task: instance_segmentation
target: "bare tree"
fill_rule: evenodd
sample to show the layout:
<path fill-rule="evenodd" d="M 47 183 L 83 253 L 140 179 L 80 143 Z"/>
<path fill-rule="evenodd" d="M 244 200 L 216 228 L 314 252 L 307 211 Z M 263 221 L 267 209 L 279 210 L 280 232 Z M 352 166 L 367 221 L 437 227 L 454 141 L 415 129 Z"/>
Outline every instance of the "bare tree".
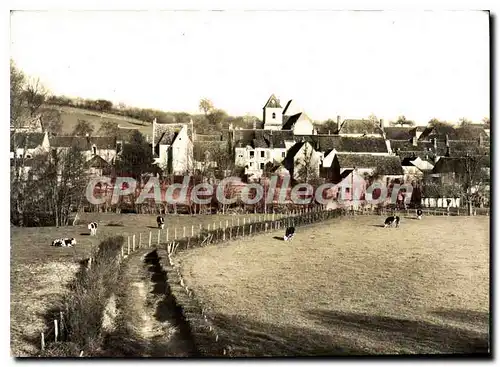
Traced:
<path fill-rule="evenodd" d="M 473 193 L 473 188 L 478 193 L 487 186 L 489 186 L 489 174 L 485 172 L 488 165 L 489 156 L 483 155 L 473 155 L 466 152 L 466 156 L 462 158 L 463 162 L 463 187 L 464 197 L 467 204 L 469 215 L 473 215 L 474 200 L 475 193 Z"/>
<path fill-rule="evenodd" d="M 318 173 L 318 168 L 313 158 L 314 150 L 310 148 L 310 144 L 304 144 L 304 152 L 303 156 L 299 159 L 295 165 L 297 168 L 297 176 L 298 180 L 304 183 L 316 184 L 320 181 Z"/>
<path fill-rule="evenodd" d="M 82 136 L 91 135 L 94 131 L 94 126 L 89 122 L 85 120 L 79 119 L 78 122 L 73 131 L 73 135 L 78 136 Z"/>
<path fill-rule="evenodd" d="M 401 116 L 399 116 L 397 120 L 395 122 L 391 122 L 392 125 L 395 126 L 414 126 L 415 124 L 415 122 L 411 120 L 409 120 L 403 115 Z"/>

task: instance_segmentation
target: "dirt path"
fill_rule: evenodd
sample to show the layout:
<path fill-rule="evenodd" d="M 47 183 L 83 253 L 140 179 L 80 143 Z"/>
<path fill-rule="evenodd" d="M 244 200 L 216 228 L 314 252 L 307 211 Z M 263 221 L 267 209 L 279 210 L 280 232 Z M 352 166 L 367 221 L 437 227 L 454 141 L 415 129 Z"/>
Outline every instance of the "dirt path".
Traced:
<path fill-rule="evenodd" d="M 177 308 L 173 299 L 170 295 L 166 279 L 166 275 L 158 261 L 158 256 L 156 251 L 150 253 L 144 252 L 135 254 L 123 263 L 121 284 L 123 284 L 117 304 L 120 313 L 115 322 L 115 331 L 108 338 L 106 345 L 107 355 L 135 357 L 190 357 L 196 355 L 196 350 L 192 341 L 188 326 Z"/>

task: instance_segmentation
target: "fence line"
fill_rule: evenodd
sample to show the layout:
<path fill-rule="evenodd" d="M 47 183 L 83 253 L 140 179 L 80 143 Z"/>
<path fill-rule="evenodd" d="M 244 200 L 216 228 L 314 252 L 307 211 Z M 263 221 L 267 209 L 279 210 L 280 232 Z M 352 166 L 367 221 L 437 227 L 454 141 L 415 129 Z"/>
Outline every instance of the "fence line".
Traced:
<path fill-rule="evenodd" d="M 243 224 L 240 224 L 240 217 L 237 218 L 236 225 L 233 217 L 230 225 L 227 219 L 225 225 L 220 220 L 218 228 L 214 222 L 211 228 L 210 223 L 205 230 L 201 223 L 196 231 L 194 225 L 191 226 L 191 235 L 186 236 L 186 226 L 182 227 L 183 238 L 177 238 L 178 227 L 174 227 L 174 239 L 169 239 L 169 228 L 158 230 L 155 244 L 153 244 L 153 231 L 148 232 L 148 241 L 143 243 L 142 238 L 142 233 L 139 233 L 139 240 L 136 247 L 136 234 L 128 235 L 126 244 L 122 245 L 119 258 L 120 262 L 127 258 L 137 251 L 155 246 L 160 249 L 163 245 L 167 251 L 170 268 L 176 269 L 172 258 L 178 250 L 186 250 L 193 247 L 202 247 L 210 244 L 214 244 L 237 239 L 252 237 L 259 234 L 284 229 L 291 226 L 297 227 L 349 215 L 383 215 L 397 213 L 405 213 L 409 215 L 416 215 L 416 210 L 410 209 L 395 211 L 388 210 L 384 208 L 372 210 L 362 209 L 343 209 L 323 210 L 317 206 L 312 208 L 304 208 L 285 213 L 269 213 L 255 217 L 243 218 Z M 60 311 L 59 317 L 53 320 L 53 326 L 41 334 L 40 346 L 43 352 L 46 348 L 47 343 L 53 339 L 54 342 L 63 341 L 68 335 L 63 311 Z M 422 209 L 424 215 L 431 215 L 468 216 L 466 209 L 455 208 L 455 211 L 450 211 L 434 209 Z M 193 298 L 193 293 L 183 281 L 179 273 L 181 285 L 189 297 Z M 87 260 L 87 272 L 92 270 L 92 255 Z M 489 210 L 474 213 L 489 216 Z M 211 332 L 217 329 L 210 324 Z M 224 347 L 223 355 L 227 355 L 227 351 Z M 80 351 L 80 357 L 83 357 L 84 352 Z M 206 313 L 203 318 L 208 322 Z M 163 237 L 166 241 L 162 242 Z"/>

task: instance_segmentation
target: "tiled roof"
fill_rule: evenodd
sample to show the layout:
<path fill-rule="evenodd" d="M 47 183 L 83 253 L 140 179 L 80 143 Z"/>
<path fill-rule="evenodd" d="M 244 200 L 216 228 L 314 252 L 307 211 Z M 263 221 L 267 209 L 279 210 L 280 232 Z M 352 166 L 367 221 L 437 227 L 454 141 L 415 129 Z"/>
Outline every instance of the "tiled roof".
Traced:
<path fill-rule="evenodd" d="M 26 149 L 34 149 L 42 144 L 44 139 L 45 133 L 37 133 L 19 132 L 15 133 L 11 132 L 11 147 L 15 146 L 18 148 L 24 148 L 26 145 Z"/>
<path fill-rule="evenodd" d="M 413 136 L 415 136 L 415 128 L 403 127 L 384 127 L 384 131 L 387 139 L 392 140 L 408 140 L 412 139 Z"/>
<path fill-rule="evenodd" d="M 90 150 L 94 144 L 97 149 L 116 149 L 116 137 L 93 137 L 71 136 L 56 136 L 49 139 L 51 147 L 68 148 L 74 146 L 81 150 Z"/>
<path fill-rule="evenodd" d="M 187 129 L 188 136 L 192 139 L 191 124 L 168 123 L 170 124 L 154 123 L 154 145 L 162 144 L 167 145 L 171 145 L 177 135 L 182 129 L 184 127 L 188 128 Z"/>
<path fill-rule="evenodd" d="M 377 169 L 378 172 L 383 175 L 402 175 L 403 171 L 400 159 L 396 156 L 378 156 L 367 154 L 336 154 L 336 158 L 337 158 L 341 168 L 366 168 Z"/>
<path fill-rule="evenodd" d="M 371 134 L 381 134 L 382 132 L 379 124 L 369 120 L 359 119 L 345 119 L 341 125 L 339 133 L 342 134 L 364 134 L 362 133 Z"/>
<path fill-rule="evenodd" d="M 304 139 L 305 141 L 309 141 L 318 151 L 325 152 L 330 151 L 334 149 L 338 152 L 356 152 L 379 153 L 388 153 L 384 138 L 366 137 L 347 137 L 332 135 L 309 135 L 307 136 L 296 136 L 296 140 Z"/>
<path fill-rule="evenodd" d="M 453 172 L 463 174 L 466 170 L 466 157 L 441 157 L 436 163 L 432 172 L 435 173 L 449 173 Z M 480 163 L 482 167 L 490 167 L 490 156 L 476 156 L 476 158 L 481 159 Z"/>
<path fill-rule="evenodd" d="M 87 167 L 102 168 L 109 168 L 111 165 L 107 162 L 101 157 L 98 155 L 94 155 L 90 160 L 86 162 Z"/>
<path fill-rule="evenodd" d="M 274 148 L 285 148 L 284 140 L 294 140 L 294 136 L 292 131 L 288 131 L 278 130 L 274 131 L 268 130 L 235 130 L 234 133 L 235 147 L 241 147 L 250 146 L 254 148 L 267 148 L 271 147 L 271 141 Z"/>

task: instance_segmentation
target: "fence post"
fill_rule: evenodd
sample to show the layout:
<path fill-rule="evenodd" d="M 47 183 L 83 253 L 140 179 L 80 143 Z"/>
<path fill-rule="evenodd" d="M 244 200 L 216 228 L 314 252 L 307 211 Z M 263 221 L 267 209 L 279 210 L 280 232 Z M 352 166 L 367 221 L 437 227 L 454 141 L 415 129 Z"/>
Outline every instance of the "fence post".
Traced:
<path fill-rule="evenodd" d="M 130 238 L 128 235 L 128 242 L 127 251 L 127 255 L 130 255 Z"/>
<path fill-rule="evenodd" d="M 135 249 L 135 236 L 136 236 L 134 233 L 133 238 L 132 250 L 134 253 Z"/>
<path fill-rule="evenodd" d="M 183 227 L 183 238 L 187 237 L 186 236 L 186 229 L 184 225 Z"/>
<path fill-rule="evenodd" d="M 177 238 L 177 231 L 175 226 L 174 228 L 174 240 L 178 239 Z"/>
<path fill-rule="evenodd" d="M 235 226 L 234 225 L 234 218 L 231 218 L 231 227 Z"/>
<path fill-rule="evenodd" d="M 139 236 L 139 241 L 138 248 L 141 248 L 142 246 L 142 233 L 140 233 Z"/>
<path fill-rule="evenodd" d="M 61 336 L 61 340 L 63 338 L 64 322 L 64 320 L 63 311 L 60 311 L 60 325 L 61 333 L 60 331 Z"/>
<path fill-rule="evenodd" d="M 237 219 L 237 224 L 239 228 L 240 222 L 239 216 Z"/>
<path fill-rule="evenodd" d="M 45 349 L 45 341 L 44 334 L 45 333 L 41 332 L 41 350 L 44 351 Z"/>
<path fill-rule="evenodd" d="M 244 216 L 243 221 L 243 225 L 246 225 L 246 219 Z"/>
<path fill-rule="evenodd" d="M 55 342 L 59 341 L 58 340 L 58 323 L 57 319 L 54 319 L 55 336 Z"/>
<path fill-rule="evenodd" d="M 223 241 L 227 240 L 226 239 L 226 228 L 228 227 L 224 228 L 223 229 Z"/>
<path fill-rule="evenodd" d="M 169 228 L 167 228 L 166 231 L 166 241 L 168 244 L 169 238 Z"/>
<path fill-rule="evenodd" d="M 228 228 L 229 224 L 227 219 L 226 222 L 226 228 Z"/>
<path fill-rule="evenodd" d="M 250 225 L 249 230 L 249 236 L 253 235 L 252 234 L 252 225 Z"/>
<path fill-rule="evenodd" d="M 123 259 L 124 255 L 124 246 L 122 246 L 121 249 L 121 256 Z"/>
<path fill-rule="evenodd" d="M 242 235 L 244 238 L 245 234 L 245 226 L 243 226 L 242 229 Z"/>
<path fill-rule="evenodd" d="M 158 230 L 158 234 L 157 243 L 158 247 L 160 244 L 160 238 L 161 230 Z"/>
<path fill-rule="evenodd" d="M 152 233 L 150 230 L 149 234 L 149 238 L 148 247 L 151 247 L 152 239 Z"/>

